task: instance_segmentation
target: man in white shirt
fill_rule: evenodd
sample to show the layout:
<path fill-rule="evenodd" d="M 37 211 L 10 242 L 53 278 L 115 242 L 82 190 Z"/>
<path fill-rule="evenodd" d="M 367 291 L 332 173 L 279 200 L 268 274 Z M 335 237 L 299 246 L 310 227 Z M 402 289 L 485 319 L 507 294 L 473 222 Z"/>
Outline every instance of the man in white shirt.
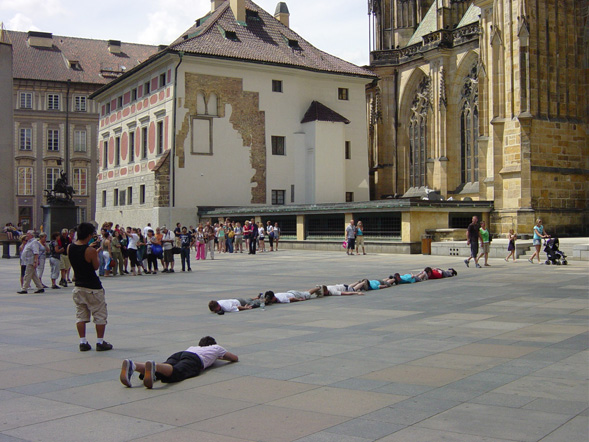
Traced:
<path fill-rule="evenodd" d="M 213 337 L 207 336 L 200 340 L 198 346 L 193 346 L 184 351 L 178 352 L 172 355 L 163 363 L 157 363 L 154 361 L 147 361 L 143 363 L 136 363 L 129 359 L 124 360 L 121 368 L 120 377 L 121 383 L 128 387 L 132 387 L 131 379 L 135 371 L 139 373 L 145 387 L 151 389 L 155 381 L 159 380 L 163 383 L 170 383 L 179 382 L 197 376 L 203 371 L 214 363 L 218 359 L 233 362 L 238 362 L 238 357 L 217 344 Z"/>
<path fill-rule="evenodd" d="M 149 230 L 155 230 L 151 227 L 151 223 L 147 223 L 147 227 L 146 225 L 143 229 L 143 236 L 146 237 Z"/>
<path fill-rule="evenodd" d="M 260 307 L 260 296 L 255 298 L 251 298 L 247 300 L 243 298 L 238 298 L 222 300 L 211 300 L 208 305 L 210 311 L 217 314 L 222 315 L 226 312 L 236 312 L 244 310 L 248 310 Z"/>
<path fill-rule="evenodd" d="M 175 237 L 175 235 L 164 226 L 162 229 L 163 236 L 162 239 L 162 245 L 164 258 L 163 259 L 164 266 L 163 273 L 174 273 L 174 256 L 172 251 Z"/>
<path fill-rule="evenodd" d="M 264 295 L 266 304 L 270 305 L 274 303 L 287 303 L 305 301 L 311 299 L 312 293 L 308 291 L 306 292 L 297 291 L 293 290 L 288 290 L 290 291 L 279 293 L 275 293 L 271 291 L 267 291 Z"/>
<path fill-rule="evenodd" d="M 26 235 L 28 241 L 22 252 L 21 262 L 26 266 L 25 273 L 21 290 L 16 293 L 21 294 L 27 294 L 32 279 L 37 289 L 34 293 L 43 293 L 44 291 L 43 285 L 38 275 L 36 270 L 39 264 L 40 245 L 37 239 L 34 238 L 32 230 L 29 230 Z"/>

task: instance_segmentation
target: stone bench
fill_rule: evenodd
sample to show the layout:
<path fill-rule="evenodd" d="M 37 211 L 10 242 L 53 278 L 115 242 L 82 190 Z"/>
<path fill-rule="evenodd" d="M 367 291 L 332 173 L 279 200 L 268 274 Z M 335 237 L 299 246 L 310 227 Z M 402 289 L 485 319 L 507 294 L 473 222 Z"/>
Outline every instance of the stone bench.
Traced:
<path fill-rule="evenodd" d="M 20 254 L 19 247 L 21 243 L 18 239 L 9 239 L 7 233 L 0 233 L 0 243 L 2 246 L 2 258 L 7 259 L 11 259 L 10 250 L 11 245 L 14 245 L 15 257 L 19 258 Z"/>

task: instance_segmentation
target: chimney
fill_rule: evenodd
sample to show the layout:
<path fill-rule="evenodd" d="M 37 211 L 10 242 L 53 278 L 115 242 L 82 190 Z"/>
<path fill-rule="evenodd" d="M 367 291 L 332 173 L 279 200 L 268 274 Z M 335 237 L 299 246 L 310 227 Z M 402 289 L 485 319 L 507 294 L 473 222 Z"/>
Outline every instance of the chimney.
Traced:
<path fill-rule="evenodd" d="M 52 37 L 52 33 L 41 32 L 35 31 L 29 31 L 27 39 L 29 46 L 33 47 L 37 47 L 50 48 L 53 46 Z"/>
<path fill-rule="evenodd" d="M 290 14 L 287 6 L 285 2 L 279 2 L 277 5 L 275 12 L 274 17 L 284 25 L 289 28 L 289 18 Z"/>
<path fill-rule="evenodd" d="M 230 6 L 232 10 L 234 16 L 236 20 L 237 21 L 241 23 L 246 23 L 246 19 L 245 0 L 230 0 Z"/>
<path fill-rule="evenodd" d="M 223 4 L 225 0 L 211 0 L 211 13 L 215 11 L 217 8 Z"/>
<path fill-rule="evenodd" d="M 115 40 L 109 40 L 108 43 L 108 48 L 110 52 L 110 53 L 117 54 L 121 53 L 121 41 Z"/>

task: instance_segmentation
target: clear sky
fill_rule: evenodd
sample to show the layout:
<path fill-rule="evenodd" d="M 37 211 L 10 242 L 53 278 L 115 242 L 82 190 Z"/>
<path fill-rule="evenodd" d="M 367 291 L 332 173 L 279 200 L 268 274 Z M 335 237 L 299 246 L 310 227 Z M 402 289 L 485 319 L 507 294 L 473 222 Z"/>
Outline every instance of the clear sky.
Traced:
<path fill-rule="evenodd" d="M 169 44 L 201 17 L 210 10 L 210 0 L 100 0 L 96 1 L 80 0 L 0 0 L 0 19 L 6 29 L 22 31 L 37 30 L 57 35 L 151 44 Z M 290 13 L 290 25 L 293 30 L 319 49 L 359 65 L 368 64 L 368 21 L 367 0 L 286 0 Z M 278 0 L 253 0 L 273 16 Z"/>

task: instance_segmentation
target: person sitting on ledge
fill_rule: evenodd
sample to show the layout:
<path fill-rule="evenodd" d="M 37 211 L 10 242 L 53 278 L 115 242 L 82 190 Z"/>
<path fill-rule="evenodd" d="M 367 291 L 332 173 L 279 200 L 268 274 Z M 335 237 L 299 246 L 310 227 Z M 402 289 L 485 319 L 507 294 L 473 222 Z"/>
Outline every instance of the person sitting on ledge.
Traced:
<path fill-rule="evenodd" d="M 120 380 L 122 384 L 128 387 L 132 387 L 131 379 L 135 371 L 139 373 L 145 387 L 151 389 L 155 381 L 159 380 L 163 383 L 173 383 L 182 381 L 197 376 L 203 371 L 214 363 L 218 359 L 233 362 L 238 362 L 238 357 L 217 344 L 214 338 L 210 336 L 206 336 L 200 340 L 198 346 L 193 346 L 184 351 L 178 352 L 170 356 L 165 363 L 157 363 L 154 361 L 147 361 L 143 363 L 136 363 L 129 359 L 125 359 L 122 364 L 120 375 Z"/>

